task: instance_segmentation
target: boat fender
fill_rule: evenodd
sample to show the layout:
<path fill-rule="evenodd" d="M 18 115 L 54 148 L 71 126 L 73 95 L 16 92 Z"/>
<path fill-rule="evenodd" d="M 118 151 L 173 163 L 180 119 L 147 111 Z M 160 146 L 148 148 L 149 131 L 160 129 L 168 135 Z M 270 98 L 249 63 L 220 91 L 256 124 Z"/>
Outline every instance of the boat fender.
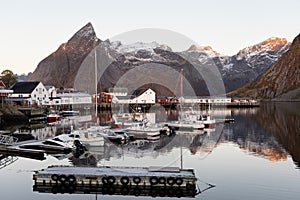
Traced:
<path fill-rule="evenodd" d="M 128 185 L 129 181 L 129 178 L 127 177 L 121 177 L 120 181 L 122 184 L 123 185 Z"/>
<path fill-rule="evenodd" d="M 163 177 L 159 177 L 158 181 L 160 185 L 161 184 L 165 184 L 166 183 L 166 179 Z"/>
<path fill-rule="evenodd" d="M 133 181 L 135 184 L 139 184 L 141 182 L 141 178 L 139 177 L 135 177 L 134 176 Z"/>
<path fill-rule="evenodd" d="M 59 177 L 59 181 L 62 183 L 64 183 L 68 180 L 67 179 L 66 175 L 61 175 Z"/>
<path fill-rule="evenodd" d="M 171 186 L 175 184 L 175 178 L 173 177 L 168 177 L 167 180 L 167 184 Z"/>
<path fill-rule="evenodd" d="M 183 181 L 183 179 L 181 178 L 177 178 L 176 181 L 177 186 L 178 185 L 182 185 Z"/>
<path fill-rule="evenodd" d="M 154 177 L 151 177 L 149 181 L 151 185 L 155 185 L 158 184 L 158 179 L 155 175 Z"/>
<path fill-rule="evenodd" d="M 51 177 L 52 180 L 54 181 L 58 181 L 58 175 L 57 174 L 53 174 Z"/>
<path fill-rule="evenodd" d="M 76 181 L 76 177 L 74 175 L 70 175 L 67 177 L 67 181 L 71 184 L 72 184 Z"/>
<path fill-rule="evenodd" d="M 116 179 L 115 178 L 114 176 L 108 176 L 107 179 L 107 183 L 110 184 L 114 184 Z"/>

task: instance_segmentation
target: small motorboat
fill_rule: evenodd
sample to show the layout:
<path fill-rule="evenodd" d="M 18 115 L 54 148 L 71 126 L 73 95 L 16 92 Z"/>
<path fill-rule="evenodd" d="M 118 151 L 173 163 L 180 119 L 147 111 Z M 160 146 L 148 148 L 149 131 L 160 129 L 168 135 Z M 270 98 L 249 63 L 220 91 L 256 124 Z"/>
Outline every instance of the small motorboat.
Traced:
<path fill-rule="evenodd" d="M 70 137 L 65 134 L 61 134 L 63 135 L 59 135 L 52 138 L 47 139 L 43 141 L 32 142 L 26 143 L 19 145 L 19 148 L 28 149 L 44 150 L 47 153 L 61 152 L 65 153 L 69 153 L 71 152 L 75 149 L 74 140 L 71 140 Z"/>
<path fill-rule="evenodd" d="M 120 144 L 125 143 L 130 140 L 133 140 L 133 137 L 128 136 L 127 131 L 126 129 L 106 129 L 101 132 L 97 133 L 106 139 L 112 142 Z"/>

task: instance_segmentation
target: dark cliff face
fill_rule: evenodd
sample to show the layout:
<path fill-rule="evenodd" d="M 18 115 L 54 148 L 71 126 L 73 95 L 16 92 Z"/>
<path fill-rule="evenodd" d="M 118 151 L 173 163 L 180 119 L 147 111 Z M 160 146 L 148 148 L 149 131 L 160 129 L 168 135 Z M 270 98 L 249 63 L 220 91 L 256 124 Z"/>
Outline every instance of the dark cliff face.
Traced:
<path fill-rule="evenodd" d="M 39 63 L 36 69 L 31 76 L 29 80 L 32 81 L 41 81 L 45 84 L 49 84 L 58 87 L 73 87 L 74 79 L 77 73 L 78 69 L 85 58 L 101 41 L 97 38 L 92 25 L 88 23 L 76 33 L 74 35 L 68 42 L 61 45 L 56 51 L 46 58 Z"/>
<path fill-rule="evenodd" d="M 286 99 L 300 98 L 299 92 L 300 82 L 300 34 L 294 40 L 288 51 L 282 55 L 280 59 L 273 66 L 268 69 L 262 74 L 252 82 L 237 90 L 229 94 L 231 95 L 238 96 L 249 96 L 266 99 L 271 99 L 276 98 L 283 99 L 288 98 Z M 285 94 L 289 93 L 289 95 Z"/>
<path fill-rule="evenodd" d="M 98 53 L 98 69 L 104 66 L 99 65 L 109 65 L 98 80 L 98 86 L 99 90 L 103 90 L 115 86 L 123 75 L 130 70 L 138 66 L 151 63 L 169 66 L 179 72 L 181 68 L 184 69 L 184 75 L 190 84 L 196 95 L 207 95 L 211 94 L 211 90 L 216 90 L 214 83 L 210 83 L 208 78 L 203 74 L 213 74 L 212 65 L 216 66 L 221 76 L 216 82 L 223 82 L 225 87 L 226 92 L 231 91 L 253 80 L 275 63 L 280 56 L 289 48 L 290 43 L 283 39 L 277 38 L 271 38 L 253 46 L 243 49 L 233 56 L 223 56 L 215 51 L 210 46 L 200 47 L 193 45 L 187 50 L 182 52 L 174 52 L 169 47 L 155 43 L 155 42 L 148 44 L 138 42 L 131 45 L 124 45 L 119 42 L 102 41 L 97 38 L 92 26 L 89 22 L 73 36 L 68 42 L 61 45 L 56 51 L 39 63 L 36 69 L 30 77 L 30 81 L 41 81 L 45 84 L 53 85 L 56 87 L 72 87 L 94 93 L 95 87 L 93 89 L 95 72 L 93 68 L 94 64 L 93 58 L 88 66 L 82 67 L 84 61 L 96 46 Z M 172 82 L 174 86 L 179 77 L 167 77 L 168 82 Z M 165 92 L 163 88 L 156 87 L 156 92 L 163 96 Z M 79 76 L 84 77 L 78 82 Z M 214 85 L 209 89 L 207 85 Z M 166 96 L 171 94 L 166 92 Z M 88 86 L 83 87 L 84 83 Z"/>

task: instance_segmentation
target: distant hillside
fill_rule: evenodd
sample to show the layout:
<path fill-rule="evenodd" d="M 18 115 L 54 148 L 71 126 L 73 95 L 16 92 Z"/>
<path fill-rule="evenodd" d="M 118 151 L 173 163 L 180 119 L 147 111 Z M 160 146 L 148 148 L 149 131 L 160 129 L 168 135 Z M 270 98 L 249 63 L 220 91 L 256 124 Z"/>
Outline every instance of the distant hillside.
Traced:
<path fill-rule="evenodd" d="M 92 77 L 94 77 L 93 62 L 83 71 L 79 68 L 92 50 L 98 45 L 100 53 L 102 57 L 97 66 L 110 63 L 110 65 L 101 78 L 98 84 L 100 91 L 114 86 L 124 74 L 135 67 L 150 63 L 168 66 L 178 71 L 182 68 L 184 69 L 184 75 L 197 95 L 209 95 L 206 77 L 202 77 L 199 73 L 193 66 L 199 66 L 203 72 L 208 73 L 212 70 L 208 63 L 215 65 L 219 71 L 225 87 L 226 92 L 236 89 L 253 80 L 275 63 L 281 55 L 289 49 L 290 43 L 284 39 L 273 37 L 252 46 L 246 48 L 240 51 L 236 55 L 230 56 L 225 56 L 215 51 L 209 46 L 200 47 L 193 44 L 188 50 L 180 52 L 173 52 L 171 48 L 163 44 L 159 44 L 155 42 L 149 43 L 138 42 L 126 45 L 120 42 L 107 40 L 103 41 L 97 38 L 91 23 L 88 23 L 76 33 L 68 42 L 61 45 L 56 51 L 40 62 L 35 70 L 28 80 L 33 81 L 41 81 L 45 84 L 60 87 L 75 87 L 75 79 L 85 74 L 86 78 L 76 85 L 77 88 L 91 92 L 95 91 L 91 85 L 95 85 L 92 81 Z M 155 91 L 161 95 L 169 95 L 169 91 L 164 87 L 156 87 Z M 178 77 L 170 77 L 165 81 L 175 82 Z"/>
<path fill-rule="evenodd" d="M 284 100 L 300 100 L 300 34 L 294 40 L 289 50 L 281 56 L 277 63 L 272 66 L 256 79 L 250 83 L 228 94 L 236 97 L 237 96 L 246 96 L 265 99 Z"/>

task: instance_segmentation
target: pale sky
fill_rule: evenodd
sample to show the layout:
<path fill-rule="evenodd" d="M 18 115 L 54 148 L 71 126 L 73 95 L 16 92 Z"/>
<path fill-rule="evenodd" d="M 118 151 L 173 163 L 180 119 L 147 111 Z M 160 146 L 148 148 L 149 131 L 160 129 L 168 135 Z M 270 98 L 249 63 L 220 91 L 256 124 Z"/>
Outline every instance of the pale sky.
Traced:
<path fill-rule="evenodd" d="M 272 36 L 287 38 L 291 42 L 300 32 L 300 1 L 296 0 L 226 0 L 187 0 L 183 1 L 169 0 L 118 0 L 87 0 L 83 1 L 77 0 L 12 0 L 8 1 L 0 0 L 0 56 L 0 73 L 7 68 L 18 74 L 33 72 L 40 61 L 44 59 L 70 38 L 73 34 L 87 23 L 91 22 L 99 39 L 104 40 L 129 31 L 146 28 L 152 28 L 165 29 L 179 33 L 195 41 L 200 45 L 209 45 L 219 53 L 227 55 L 234 55 L 241 49 L 262 41 Z"/>

